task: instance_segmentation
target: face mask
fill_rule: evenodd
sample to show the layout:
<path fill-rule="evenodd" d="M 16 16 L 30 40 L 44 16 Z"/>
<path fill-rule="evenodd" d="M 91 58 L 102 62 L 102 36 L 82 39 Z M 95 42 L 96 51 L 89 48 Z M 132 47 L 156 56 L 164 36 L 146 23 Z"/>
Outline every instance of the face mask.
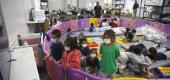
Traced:
<path fill-rule="evenodd" d="M 51 39 L 52 44 L 53 43 L 56 43 L 56 39 Z"/>
<path fill-rule="evenodd" d="M 70 47 L 64 47 L 66 51 L 70 51 Z"/>
<path fill-rule="evenodd" d="M 111 44 L 111 40 L 109 39 L 104 39 L 104 43 L 107 44 Z"/>
<path fill-rule="evenodd" d="M 91 58 L 95 58 L 96 56 L 96 54 L 90 54 L 90 56 Z"/>
<path fill-rule="evenodd" d="M 82 44 L 82 46 L 83 48 L 87 47 L 87 44 Z"/>

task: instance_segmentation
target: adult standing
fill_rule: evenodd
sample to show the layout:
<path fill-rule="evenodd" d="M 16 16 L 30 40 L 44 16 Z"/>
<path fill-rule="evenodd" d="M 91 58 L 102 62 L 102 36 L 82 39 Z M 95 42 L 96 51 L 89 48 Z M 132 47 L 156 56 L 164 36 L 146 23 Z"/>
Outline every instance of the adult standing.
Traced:
<path fill-rule="evenodd" d="M 133 16 L 135 19 L 136 16 L 138 6 L 139 8 L 139 3 L 138 5 L 137 0 L 135 0 L 135 2 L 133 6 Z"/>
<path fill-rule="evenodd" d="M 3 78 L 0 70 L 0 80 L 3 80 Z"/>
<path fill-rule="evenodd" d="M 102 8 L 99 4 L 99 2 L 96 2 L 96 6 L 94 7 L 95 15 L 96 18 L 100 18 L 102 13 Z"/>

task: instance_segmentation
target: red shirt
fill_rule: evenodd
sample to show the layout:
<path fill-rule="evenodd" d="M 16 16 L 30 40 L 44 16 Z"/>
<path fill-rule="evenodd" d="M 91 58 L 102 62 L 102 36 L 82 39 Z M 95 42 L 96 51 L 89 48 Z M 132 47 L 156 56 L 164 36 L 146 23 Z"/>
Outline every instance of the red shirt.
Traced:
<path fill-rule="evenodd" d="M 66 67 L 68 68 L 72 68 L 79 69 L 81 68 L 80 65 L 81 64 L 80 61 L 81 52 L 77 49 L 74 49 L 74 50 L 68 53 L 67 51 L 64 51 L 61 61 L 61 64 Z"/>
<path fill-rule="evenodd" d="M 118 27 L 118 23 L 114 22 L 110 22 L 110 26 L 113 28 Z"/>

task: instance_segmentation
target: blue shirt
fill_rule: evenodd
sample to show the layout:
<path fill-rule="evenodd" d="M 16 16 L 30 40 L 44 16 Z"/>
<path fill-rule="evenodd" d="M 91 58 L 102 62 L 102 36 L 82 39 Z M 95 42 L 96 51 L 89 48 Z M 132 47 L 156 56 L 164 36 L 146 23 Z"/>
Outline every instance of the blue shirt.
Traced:
<path fill-rule="evenodd" d="M 79 48 L 82 54 L 83 55 L 87 57 L 88 55 L 89 57 L 90 51 L 89 47 L 84 47 L 86 48 L 81 47 Z"/>
<path fill-rule="evenodd" d="M 57 43 L 52 43 L 51 50 L 52 57 L 57 61 L 61 59 L 62 57 L 62 55 L 64 50 L 64 46 L 61 42 L 59 43 L 55 44 Z"/>
<path fill-rule="evenodd" d="M 155 57 L 155 61 L 162 60 L 166 60 L 167 58 L 167 56 L 165 54 L 161 53 L 157 53 Z"/>
<path fill-rule="evenodd" d="M 90 26 L 90 28 L 89 32 L 93 32 L 94 28 L 94 26 Z"/>
<path fill-rule="evenodd" d="M 72 32 L 67 32 L 67 38 L 70 37 L 72 37 L 70 36 L 75 34 Z"/>

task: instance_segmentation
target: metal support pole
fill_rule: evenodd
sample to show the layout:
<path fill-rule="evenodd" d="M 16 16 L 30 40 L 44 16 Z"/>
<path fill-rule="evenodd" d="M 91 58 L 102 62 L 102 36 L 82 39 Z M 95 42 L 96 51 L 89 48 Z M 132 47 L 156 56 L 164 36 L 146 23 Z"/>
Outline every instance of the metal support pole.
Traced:
<path fill-rule="evenodd" d="M 77 0 L 77 9 L 79 9 L 79 0 Z"/>
<path fill-rule="evenodd" d="M 139 17 L 140 19 L 141 13 L 142 4 L 143 0 L 141 0 L 140 6 Z"/>

